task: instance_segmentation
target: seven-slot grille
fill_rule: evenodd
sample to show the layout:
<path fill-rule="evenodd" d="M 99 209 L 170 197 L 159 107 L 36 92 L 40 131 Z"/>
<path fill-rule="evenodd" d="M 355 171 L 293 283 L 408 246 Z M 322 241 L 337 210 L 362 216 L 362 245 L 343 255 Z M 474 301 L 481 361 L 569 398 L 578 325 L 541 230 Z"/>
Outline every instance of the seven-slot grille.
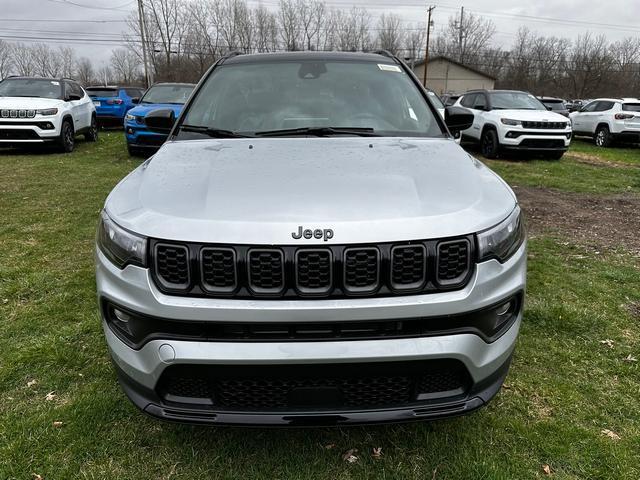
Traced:
<path fill-rule="evenodd" d="M 523 121 L 522 124 L 524 129 L 554 129 L 559 130 L 567 128 L 567 122 L 553 122 L 531 121 Z"/>
<path fill-rule="evenodd" d="M 469 236 L 445 241 L 436 240 L 356 246 L 329 245 L 315 248 L 291 246 L 271 247 L 236 245 L 175 244 L 156 240 L 151 241 L 151 255 L 152 275 L 160 290 L 168 294 L 192 296 L 290 298 L 369 296 L 384 296 L 425 293 L 462 288 L 471 276 L 474 257 L 473 238 Z"/>

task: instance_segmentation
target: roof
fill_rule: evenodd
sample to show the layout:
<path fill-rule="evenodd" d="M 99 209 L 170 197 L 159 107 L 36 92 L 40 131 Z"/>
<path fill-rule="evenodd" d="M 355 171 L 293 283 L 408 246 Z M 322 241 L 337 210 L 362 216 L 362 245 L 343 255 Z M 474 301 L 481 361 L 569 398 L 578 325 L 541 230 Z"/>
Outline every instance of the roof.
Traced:
<path fill-rule="evenodd" d="M 497 80 L 496 78 L 482 71 L 457 61 L 448 57 L 441 55 L 437 55 L 439 56 L 430 57 L 429 60 L 430 65 L 433 62 L 443 60 L 451 63 L 466 69 L 477 74 L 485 77 L 492 80 Z M 417 67 L 425 63 L 424 58 L 415 63 L 413 67 Z"/>
<path fill-rule="evenodd" d="M 396 63 L 397 61 L 393 56 L 387 53 L 377 53 L 373 52 L 369 53 L 361 52 L 341 52 L 296 51 L 292 52 L 265 53 L 249 54 L 240 54 L 227 57 L 222 64 L 233 64 L 271 62 L 302 61 L 312 59 L 320 61 L 356 61 L 377 63 L 383 61 Z"/>
<path fill-rule="evenodd" d="M 92 85 L 94 86 L 89 86 L 85 87 L 85 91 L 87 89 L 119 89 L 130 88 L 143 89 L 144 91 L 144 87 L 127 85 Z"/>
<path fill-rule="evenodd" d="M 154 86 L 188 86 L 195 87 L 196 84 L 184 82 L 158 82 L 151 85 Z"/>

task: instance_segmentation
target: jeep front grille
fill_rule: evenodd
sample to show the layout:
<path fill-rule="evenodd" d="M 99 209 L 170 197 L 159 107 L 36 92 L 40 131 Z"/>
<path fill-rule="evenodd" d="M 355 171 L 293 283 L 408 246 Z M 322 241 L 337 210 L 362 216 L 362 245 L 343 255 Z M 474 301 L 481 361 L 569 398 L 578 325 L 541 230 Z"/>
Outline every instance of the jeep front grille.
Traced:
<path fill-rule="evenodd" d="M 217 245 L 173 243 L 151 239 L 151 254 L 152 276 L 160 290 L 168 294 L 206 297 L 265 298 L 296 298 L 406 295 L 460 289 L 467 283 L 473 271 L 474 259 L 473 236 L 440 241 L 436 240 L 356 246 L 330 245 L 319 247 L 290 246 L 272 247 L 240 245 Z"/>
<path fill-rule="evenodd" d="M 566 122 L 553 122 L 531 121 L 523 121 L 522 125 L 524 129 L 548 129 L 563 130 L 567 127 L 568 123 Z"/>

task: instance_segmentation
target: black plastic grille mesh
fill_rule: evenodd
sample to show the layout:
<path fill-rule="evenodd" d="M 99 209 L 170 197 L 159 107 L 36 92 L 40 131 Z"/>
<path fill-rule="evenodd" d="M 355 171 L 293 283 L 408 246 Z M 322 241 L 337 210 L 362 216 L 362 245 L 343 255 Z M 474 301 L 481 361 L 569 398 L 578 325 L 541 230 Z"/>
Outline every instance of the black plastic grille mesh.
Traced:
<path fill-rule="evenodd" d="M 523 121 L 523 128 L 528 129 L 565 129 L 568 123 L 564 122 L 559 122 Z"/>
<path fill-rule="evenodd" d="M 234 251 L 230 249 L 204 249 L 202 252 L 202 260 L 201 265 L 203 281 L 208 289 L 221 290 L 233 290 L 237 284 L 236 275 L 236 261 Z"/>
<path fill-rule="evenodd" d="M 183 286 L 189 283 L 189 267 L 188 265 L 189 259 L 187 247 L 174 245 L 158 245 L 155 253 L 156 263 L 156 273 L 163 281 L 170 285 Z"/>
<path fill-rule="evenodd" d="M 330 250 L 302 250 L 297 252 L 296 268 L 297 278 L 297 286 L 304 290 L 315 291 L 313 290 L 326 291 L 331 287 L 332 277 L 332 256 Z"/>
<path fill-rule="evenodd" d="M 458 240 L 460 241 L 445 242 L 438 245 L 438 281 L 442 283 L 455 282 L 465 276 L 469 269 L 470 251 L 469 241 L 464 240 Z"/>
<path fill-rule="evenodd" d="M 281 291 L 284 287 L 284 270 L 283 255 L 280 250 L 253 250 L 249 252 L 249 278 L 250 286 L 257 291 L 274 292 Z"/>
<path fill-rule="evenodd" d="M 366 248 L 362 249 L 350 249 L 345 252 L 344 267 L 344 279 L 345 287 L 352 290 L 371 290 L 375 289 L 378 283 L 379 273 L 379 254 L 377 249 L 373 248 Z"/>
<path fill-rule="evenodd" d="M 442 393 L 442 397 L 459 395 L 468 389 L 471 383 L 468 373 L 458 362 L 446 361 L 435 367 L 424 363 L 422 367 L 399 365 L 395 367 L 378 367 L 374 364 L 360 368 L 345 366 L 327 365 L 315 370 L 315 374 L 306 375 L 302 372 L 278 373 L 278 368 L 246 367 L 243 374 L 235 375 L 232 371 L 233 367 L 217 368 L 216 373 L 207 367 L 192 368 L 185 364 L 176 368 L 170 367 L 161 378 L 158 387 L 159 394 L 168 400 L 189 403 L 190 399 L 209 399 L 214 407 L 224 410 L 257 411 L 312 408 L 317 409 L 347 408 L 351 409 L 401 406 L 416 402 L 421 395 Z M 321 396 L 328 390 L 333 393 L 329 398 Z M 299 397 L 300 391 L 306 391 L 306 396 Z M 246 373 L 262 369 L 261 373 Z M 384 369 L 380 374 L 375 373 L 380 368 Z"/>
<path fill-rule="evenodd" d="M 392 252 L 392 283 L 398 288 L 416 286 L 422 284 L 425 279 L 426 271 L 426 254 L 424 246 L 416 245 L 417 246 L 395 247 Z"/>

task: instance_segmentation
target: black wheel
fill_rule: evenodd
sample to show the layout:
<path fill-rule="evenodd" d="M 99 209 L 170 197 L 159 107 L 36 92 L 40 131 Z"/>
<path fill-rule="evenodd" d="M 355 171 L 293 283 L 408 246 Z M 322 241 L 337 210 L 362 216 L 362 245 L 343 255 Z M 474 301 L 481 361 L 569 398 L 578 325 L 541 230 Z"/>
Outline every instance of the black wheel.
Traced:
<path fill-rule="evenodd" d="M 484 157 L 490 159 L 497 159 L 499 152 L 499 143 L 496 131 L 490 129 L 484 131 L 481 138 L 481 152 Z"/>
<path fill-rule="evenodd" d="M 546 157 L 547 159 L 554 160 L 560 160 L 563 156 L 565 152 L 563 151 L 560 151 L 556 152 L 552 152 L 547 154 Z"/>
<path fill-rule="evenodd" d="M 85 140 L 86 140 L 90 142 L 97 142 L 98 140 L 98 131 L 99 131 L 97 123 L 95 116 L 92 116 L 91 124 L 89 129 L 84 135 Z"/>
<path fill-rule="evenodd" d="M 62 124 L 60 136 L 58 142 L 60 148 L 63 153 L 69 153 L 74 150 L 75 142 L 75 134 L 72 122 L 69 120 L 64 120 Z"/>
<path fill-rule="evenodd" d="M 601 147 L 609 147 L 611 144 L 611 135 L 608 126 L 601 126 L 596 130 L 595 141 L 596 146 Z"/>

